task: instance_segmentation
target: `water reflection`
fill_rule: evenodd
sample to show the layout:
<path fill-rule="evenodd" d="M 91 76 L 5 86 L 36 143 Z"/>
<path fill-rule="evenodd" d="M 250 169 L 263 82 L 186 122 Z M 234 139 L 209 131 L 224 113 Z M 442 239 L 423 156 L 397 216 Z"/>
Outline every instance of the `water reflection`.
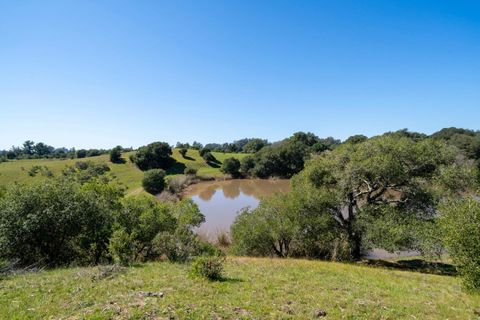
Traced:
<path fill-rule="evenodd" d="M 228 231 L 238 212 L 245 207 L 256 208 L 262 198 L 277 192 L 288 192 L 289 188 L 289 180 L 246 180 L 234 180 L 205 182 L 194 185 L 187 189 L 185 195 L 191 198 L 199 207 L 201 211 L 206 217 L 206 221 L 197 231 L 213 241 L 218 232 Z"/>

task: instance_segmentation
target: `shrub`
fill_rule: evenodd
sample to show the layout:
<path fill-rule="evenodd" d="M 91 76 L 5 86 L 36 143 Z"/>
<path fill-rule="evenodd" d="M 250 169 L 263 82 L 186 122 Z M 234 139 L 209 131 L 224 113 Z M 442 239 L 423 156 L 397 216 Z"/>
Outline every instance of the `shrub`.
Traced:
<path fill-rule="evenodd" d="M 162 192 L 165 186 L 165 179 L 164 179 L 166 174 L 164 170 L 160 169 L 152 169 L 150 170 L 149 170 L 144 173 L 144 177 L 142 181 L 142 185 L 143 187 L 148 193 L 153 194 L 158 194 Z"/>
<path fill-rule="evenodd" d="M 184 171 L 184 174 L 189 175 L 196 175 L 198 170 L 195 168 L 190 167 L 186 167 Z"/>
<path fill-rule="evenodd" d="M 112 231 L 113 213 L 118 207 L 118 200 L 120 193 L 115 188 L 97 181 L 86 183 L 82 185 L 69 180 L 51 180 L 30 186 L 13 186 L 0 200 L 0 259 L 18 260 L 20 265 L 29 265 L 39 263 L 51 266 L 67 265 L 71 263 L 75 263 L 83 265 L 105 261 L 107 254 L 108 240 Z"/>
<path fill-rule="evenodd" d="M 181 148 L 180 147 L 179 152 L 182 156 L 184 158 L 186 157 L 188 150 L 187 148 Z"/>
<path fill-rule="evenodd" d="M 250 156 L 247 156 L 241 160 L 240 169 L 243 175 L 249 175 L 254 167 L 255 165 L 255 161 L 254 157 Z"/>
<path fill-rule="evenodd" d="M 193 233 L 192 228 L 198 226 L 204 219 L 197 206 L 190 200 L 184 200 L 171 204 L 161 203 L 149 197 L 126 198 L 122 208 L 115 218 L 115 231 L 110 242 L 110 251 L 115 261 L 125 264 L 157 259 L 164 255 L 170 260 L 182 262 L 199 253 L 201 247 L 198 243 L 198 237 Z"/>
<path fill-rule="evenodd" d="M 113 163 L 124 163 L 125 161 L 121 156 L 122 148 L 121 146 L 117 146 L 110 151 L 110 161 Z"/>
<path fill-rule="evenodd" d="M 239 176 L 239 172 L 240 168 L 241 165 L 239 160 L 235 158 L 232 157 L 230 158 L 225 159 L 222 165 L 221 170 L 224 173 L 229 174 L 235 177 Z"/>
<path fill-rule="evenodd" d="M 154 198 L 144 197 L 133 197 L 124 199 L 122 208 L 115 217 L 115 230 L 110 241 L 110 252 L 115 261 L 124 264 L 128 264 L 148 260 L 156 257 L 152 242 L 156 235 L 163 232 L 174 233 L 176 222 L 168 205 L 157 202 Z"/>
<path fill-rule="evenodd" d="M 132 162 L 134 162 L 140 170 L 144 171 L 152 169 L 166 169 L 171 166 L 174 162 L 174 158 L 171 158 L 172 150 L 169 144 L 165 142 L 155 142 L 146 146 L 140 147 L 136 153 L 131 158 Z"/>
<path fill-rule="evenodd" d="M 190 274 L 194 276 L 205 278 L 209 280 L 218 280 L 222 279 L 223 267 L 225 260 L 224 256 L 200 256 L 195 258 L 192 262 Z"/>
<path fill-rule="evenodd" d="M 441 209 L 442 214 L 441 223 L 445 244 L 449 253 L 458 267 L 459 271 L 463 278 L 464 286 L 471 291 L 480 291 L 480 231 L 479 227 L 480 223 L 480 203 L 476 200 L 471 198 L 467 199 L 452 201 L 444 205 Z"/>

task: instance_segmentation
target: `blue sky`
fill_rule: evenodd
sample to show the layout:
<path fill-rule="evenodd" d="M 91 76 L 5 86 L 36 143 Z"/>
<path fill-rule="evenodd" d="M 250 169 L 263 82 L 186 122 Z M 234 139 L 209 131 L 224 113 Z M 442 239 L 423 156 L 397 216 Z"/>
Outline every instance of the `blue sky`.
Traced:
<path fill-rule="evenodd" d="M 111 147 L 118 144 L 136 147 L 156 140 L 172 142 L 181 141 L 222 142 L 247 137 L 262 137 L 274 141 L 300 130 L 343 139 L 357 133 L 372 135 L 403 128 L 429 133 L 450 125 L 480 130 L 480 1 L 446 1 L 232 1 L 27 1 L 0 1 L 0 149 L 18 145 L 27 139 L 68 147 Z"/>

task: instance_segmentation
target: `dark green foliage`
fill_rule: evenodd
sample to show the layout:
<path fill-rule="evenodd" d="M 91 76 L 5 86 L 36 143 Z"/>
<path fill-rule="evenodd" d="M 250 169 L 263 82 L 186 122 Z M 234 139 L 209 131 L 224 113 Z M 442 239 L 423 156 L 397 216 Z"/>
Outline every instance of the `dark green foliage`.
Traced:
<path fill-rule="evenodd" d="M 242 152 L 249 153 L 255 153 L 259 151 L 268 144 L 267 140 L 255 138 L 253 139 L 249 139 L 249 141 L 243 146 L 242 151 Z"/>
<path fill-rule="evenodd" d="M 302 170 L 304 165 L 304 160 L 307 155 L 307 149 L 303 146 L 299 144 L 286 141 L 281 143 L 263 148 L 262 150 L 255 154 L 254 158 L 255 160 L 255 166 L 249 171 L 255 176 L 261 178 L 267 178 L 273 176 L 288 178 Z"/>
<path fill-rule="evenodd" d="M 210 164 L 218 162 L 218 161 L 213 155 L 210 151 L 206 151 L 208 152 L 203 152 L 202 157 L 208 164 Z M 205 150 L 204 148 L 203 150 Z"/>
<path fill-rule="evenodd" d="M 121 156 L 122 150 L 124 149 L 120 146 L 117 146 L 110 151 L 110 161 L 113 163 L 125 163 L 125 161 Z"/>
<path fill-rule="evenodd" d="M 423 252 L 435 251 L 434 239 L 438 237 L 430 230 L 434 229 L 435 208 L 441 198 L 448 195 L 461 193 L 471 188 L 475 171 L 471 164 L 456 157 L 457 151 L 441 142 L 428 139 L 418 140 L 390 135 L 370 139 L 360 144 L 347 143 L 310 160 L 303 171 L 293 178 L 293 189 L 290 194 L 263 200 L 257 209 L 240 214 L 231 229 L 235 253 L 253 255 L 300 256 L 342 260 L 359 259 L 364 250 L 374 247 L 382 247 L 388 250 L 416 249 Z M 258 170 L 258 162 L 252 170 Z"/>
<path fill-rule="evenodd" d="M 98 263 L 103 260 L 107 259 L 107 245 L 111 232 L 113 212 L 118 206 L 119 191 L 105 184 L 98 182 L 90 182 L 83 185 L 65 180 L 50 180 L 38 185 L 28 186 L 13 186 L 0 201 L 0 255 L 2 259 L 18 260 L 21 265 L 28 265 L 37 263 L 51 267 L 73 263 L 82 264 Z"/>
<path fill-rule="evenodd" d="M 115 230 L 111 238 L 109 247 L 113 258 L 118 262 L 124 264 L 128 264 L 133 262 L 144 261 L 155 257 L 152 241 L 161 232 L 173 233 L 175 229 L 175 220 L 168 206 L 148 197 L 124 198 L 123 207 L 115 216 Z"/>
<path fill-rule="evenodd" d="M 235 158 L 228 158 L 226 159 L 225 159 L 222 165 L 221 170 L 224 173 L 232 175 L 234 177 L 238 177 L 240 173 L 239 171 L 241 165 L 239 160 Z"/>
<path fill-rule="evenodd" d="M 255 161 L 254 157 L 250 156 L 248 156 L 240 160 L 240 170 L 242 174 L 246 176 L 251 174 L 252 172 L 252 170 L 255 166 Z"/>
<path fill-rule="evenodd" d="M 325 139 L 320 139 L 312 133 L 297 132 L 291 137 L 280 142 L 264 147 L 251 158 L 246 159 L 241 166 L 242 173 L 252 175 L 261 178 L 267 178 L 273 176 L 285 178 L 289 178 L 303 169 L 305 160 L 313 153 L 320 153 L 327 150 L 331 150 L 341 143 L 340 141 L 330 137 Z"/>
<path fill-rule="evenodd" d="M 223 270 L 223 265 L 226 259 L 222 256 L 200 256 L 195 258 L 192 262 L 190 274 L 193 276 L 204 278 L 212 281 L 215 280 L 219 280 L 222 278 Z"/>
<path fill-rule="evenodd" d="M 184 158 L 186 157 L 188 150 L 187 148 L 181 148 L 180 147 L 179 152 L 182 156 Z"/>
<path fill-rule="evenodd" d="M 142 185 L 145 190 L 150 193 L 155 195 L 161 193 L 165 187 L 165 178 L 166 172 L 162 169 L 153 169 L 146 171 L 142 180 Z"/>
<path fill-rule="evenodd" d="M 87 150 L 83 149 L 81 149 L 76 152 L 76 157 L 80 159 L 83 158 L 85 158 L 87 155 Z"/>
<path fill-rule="evenodd" d="M 203 146 L 201 143 L 194 141 L 191 147 L 192 149 L 196 150 L 200 150 L 204 147 Z"/>
<path fill-rule="evenodd" d="M 202 157 L 204 157 L 205 154 L 210 153 L 211 153 L 211 150 L 208 148 L 201 148 L 203 149 L 199 150 L 199 155 Z"/>
<path fill-rule="evenodd" d="M 480 201 L 470 198 L 453 200 L 448 202 L 441 207 L 442 216 L 440 220 L 445 244 L 450 255 L 458 266 L 460 273 L 463 278 L 463 283 L 468 290 L 473 291 L 480 292 Z"/>
<path fill-rule="evenodd" d="M 359 135 L 350 136 L 345 142 L 346 143 L 348 143 L 355 144 L 364 142 L 369 138 L 364 135 L 359 134 Z"/>
<path fill-rule="evenodd" d="M 144 171 L 152 169 L 166 169 L 171 166 L 175 162 L 171 156 L 172 154 L 172 150 L 169 144 L 164 142 L 155 142 L 145 146 L 141 147 L 137 150 L 136 154 L 131 157 L 131 160 L 136 164 L 139 169 Z"/>
<path fill-rule="evenodd" d="M 125 199 L 123 210 L 116 216 L 115 231 L 110 242 L 110 251 L 116 261 L 123 264 L 127 264 L 155 259 L 165 256 L 172 261 L 182 262 L 199 252 L 200 244 L 197 236 L 193 233 L 192 228 L 198 226 L 204 221 L 204 217 L 199 211 L 197 206 L 189 200 L 185 200 L 172 204 L 159 203 L 154 199 L 144 197 Z"/>

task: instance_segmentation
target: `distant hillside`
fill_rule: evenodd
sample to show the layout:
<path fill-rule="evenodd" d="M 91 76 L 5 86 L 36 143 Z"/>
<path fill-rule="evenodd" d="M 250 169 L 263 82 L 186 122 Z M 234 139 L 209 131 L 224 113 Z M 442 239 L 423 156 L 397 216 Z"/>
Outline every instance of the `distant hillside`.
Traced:
<path fill-rule="evenodd" d="M 34 166 L 45 166 L 55 175 L 59 175 L 66 166 L 74 165 L 78 161 L 92 161 L 98 163 L 106 163 L 110 168 L 112 174 L 116 177 L 116 181 L 127 188 L 127 194 L 139 193 L 143 190 L 141 186 L 141 180 L 144 174 L 134 164 L 130 162 L 129 156 L 135 152 L 128 152 L 121 155 L 127 162 L 123 164 L 114 164 L 109 161 L 109 155 L 104 155 L 79 159 L 68 159 L 64 160 L 58 159 L 38 159 L 16 160 L 0 163 L 0 186 L 6 186 L 15 182 L 28 184 L 46 178 L 40 173 L 33 177 L 29 175 L 30 169 Z M 173 157 L 178 163 L 166 172 L 170 175 L 182 173 L 185 167 L 192 167 L 197 169 L 199 175 L 211 176 L 218 177 L 223 175 L 220 171 L 220 166 L 226 158 L 233 157 L 241 159 L 249 154 L 229 153 L 222 153 L 214 152 L 212 153 L 219 162 L 211 166 L 206 163 L 197 150 L 189 149 L 185 158 L 182 157 L 177 149 L 173 149 Z"/>

